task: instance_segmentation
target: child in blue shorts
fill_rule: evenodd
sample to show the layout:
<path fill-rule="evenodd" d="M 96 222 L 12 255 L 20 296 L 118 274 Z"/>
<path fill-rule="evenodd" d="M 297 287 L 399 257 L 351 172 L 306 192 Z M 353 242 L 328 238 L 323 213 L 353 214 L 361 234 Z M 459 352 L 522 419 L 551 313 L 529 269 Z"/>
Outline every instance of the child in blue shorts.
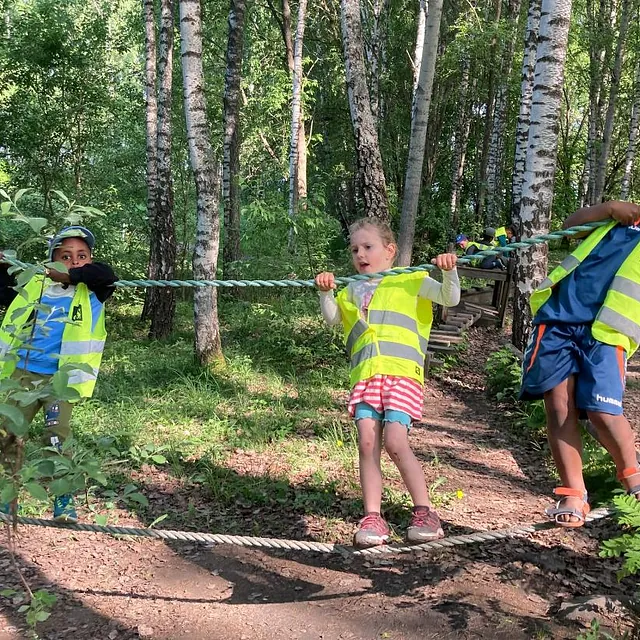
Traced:
<path fill-rule="evenodd" d="M 540 285 L 532 295 L 533 329 L 524 357 L 521 399 L 530 400 L 544 398 L 549 444 L 562 484 L 553 492 L 561 498 L 547 513 L 560 527 L 582 527 L 589 509 L 582 471 L 582 443 L 578 423 L 579 412 L 585 412 L 596 430 L 600 441 L 610 453 L 616 465 L 618 478 L 630 494 L 640 498 L 640 470 L 637 464 L 634 433 L 623 413 L 623 398 L 627 360 L 637 349 L 640 339 L 640 206 L 627 202 L 613 201 L 579 209 L 564 222 L 566 228 L 590 222 L 610 219 L 610 223 L 591 232 L 574 253 L 568 256 Z"/>

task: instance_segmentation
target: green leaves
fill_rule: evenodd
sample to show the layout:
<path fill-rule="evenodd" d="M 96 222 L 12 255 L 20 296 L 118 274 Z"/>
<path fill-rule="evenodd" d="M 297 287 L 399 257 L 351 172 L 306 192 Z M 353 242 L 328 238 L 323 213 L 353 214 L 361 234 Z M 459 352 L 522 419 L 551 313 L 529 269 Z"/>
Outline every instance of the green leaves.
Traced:
<path fill-rule="evenodd" d="M 0 414 L 9 420 L 5 422 L 5 426 L 9 432 L 19 437 L 24 436 L 28 431 L 29 426 L 20 410 L 14 406 L 6 404 L 0 404 Z"/>

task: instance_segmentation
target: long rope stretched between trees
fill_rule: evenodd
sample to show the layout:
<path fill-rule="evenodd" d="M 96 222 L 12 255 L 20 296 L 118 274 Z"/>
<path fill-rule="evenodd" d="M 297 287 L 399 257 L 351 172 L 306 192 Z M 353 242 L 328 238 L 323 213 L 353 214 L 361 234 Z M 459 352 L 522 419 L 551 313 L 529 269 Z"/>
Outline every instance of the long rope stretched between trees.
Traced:
<path fill-rule="evenodd" d="M 164 287 L 180 288 L 187 287 L 195 288 L 200 287 L 291 287 L 296 288 L 315 287 L 315 281 L 300 279 L 261 280 L 161 280 L 138 279 L 134 280 L 120 280 L 114 284 L 116 288 L 137 288 Z M 536 245 L 586 232 L 608 224 L 610 220 L 604 220 L 584 224 L 566 229 L 538 235 L 509 244 L 503 247 L 497 247 L 481 251 L 471 256 L 464 256 L 458 259 L 458 264 L 471 264 L 486 257 L 504 255 Z M 423 264 L 411 267 L 402 267 L 375 273 L 355 275 L 335 278 L 336 284 L 347 284 L 356 281 L 423 271 L 429 272 L 436 269 L 435 265 L 429 264 Z M 2 261 L 23 269 L 34 268 L 33 264 L 26 263 L 4 256 Z M 35 266 L 37 272 L 43 272 L 43 268 Z"/>

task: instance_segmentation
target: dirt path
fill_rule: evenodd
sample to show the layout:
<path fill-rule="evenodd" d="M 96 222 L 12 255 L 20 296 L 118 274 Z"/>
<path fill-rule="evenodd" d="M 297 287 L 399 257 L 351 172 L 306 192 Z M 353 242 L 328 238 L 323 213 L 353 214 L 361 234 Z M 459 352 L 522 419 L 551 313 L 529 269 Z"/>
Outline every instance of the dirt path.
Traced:
<path fill-rule="evenodd" d="M 596 557 L 599 541 L 614 534 L 615 526 L 606 520 L 577 531 L 551 530 L 531 536 L 424 555 L 377 560 L 351 559 L 296 553 L 125 540 L 23 527 L 19 544 L 21 561 L 31 585 L 55 592 L 59 599 L 51 619 L 42 626 L 41 637 L 50 640 L 61 638 L 125 640 L 130 638 L 267 640 L 272 638 L 315 639 L 540 638 L 575 638 L 580 628 L 553 614 L 562 602 L 597 593 L 623 597 L 635 589 L 634 581 L 616 582 L 616 563 Z M 483 394 L 482 366 L 498 335 L 486 330 L 473 330 L 469 354 L 461 368 L 429 382 L 425 422 L 415 427 L 411 439 L 431 482 L 443 475 L 448 490 L 462 489 L 464 497 L 440 509 L 448 535 L 540 521 L 554 484 L 539 446 L 525 434 L 507 428 L 507 420 Z M 22 616 L 15 612 L 20 603 L 5 600 L 0 619 L 0 639 L 26 638 Z M 5 548 L 0 549 L 1 586 L 19 588 Z M 637 424 L 639 391 L 630 383 L 628 408 L 632 422 Z M 613 627 L 622 618 L 612 613 L 609 621 Z"/>

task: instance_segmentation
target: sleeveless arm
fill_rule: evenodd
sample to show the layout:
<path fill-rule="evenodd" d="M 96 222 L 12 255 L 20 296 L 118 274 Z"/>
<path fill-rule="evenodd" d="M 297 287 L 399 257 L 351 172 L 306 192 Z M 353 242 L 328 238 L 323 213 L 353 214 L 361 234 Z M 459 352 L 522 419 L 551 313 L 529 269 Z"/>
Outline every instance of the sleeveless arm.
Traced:
<path fill-rule="evenodd" d="M 319 294 L 320 305 L 322 314 L 325 321 L 329 326 L 340 324 L 341 320 L 341 313 L 334 296 L 333 290 L 324 292 L 320 291 Z"/>
<path fill-rule="evenodd" d="M 427 276 L 424 280 L 419 295 L 420 297 L 432 300 L 437 304 L 447 307 L 456 306 L 460 300 L 460 286 L 457 269 L 453 269 L 449 271 L 443 271 L 443 280 L 442 284 L 435 280 Z"/>

